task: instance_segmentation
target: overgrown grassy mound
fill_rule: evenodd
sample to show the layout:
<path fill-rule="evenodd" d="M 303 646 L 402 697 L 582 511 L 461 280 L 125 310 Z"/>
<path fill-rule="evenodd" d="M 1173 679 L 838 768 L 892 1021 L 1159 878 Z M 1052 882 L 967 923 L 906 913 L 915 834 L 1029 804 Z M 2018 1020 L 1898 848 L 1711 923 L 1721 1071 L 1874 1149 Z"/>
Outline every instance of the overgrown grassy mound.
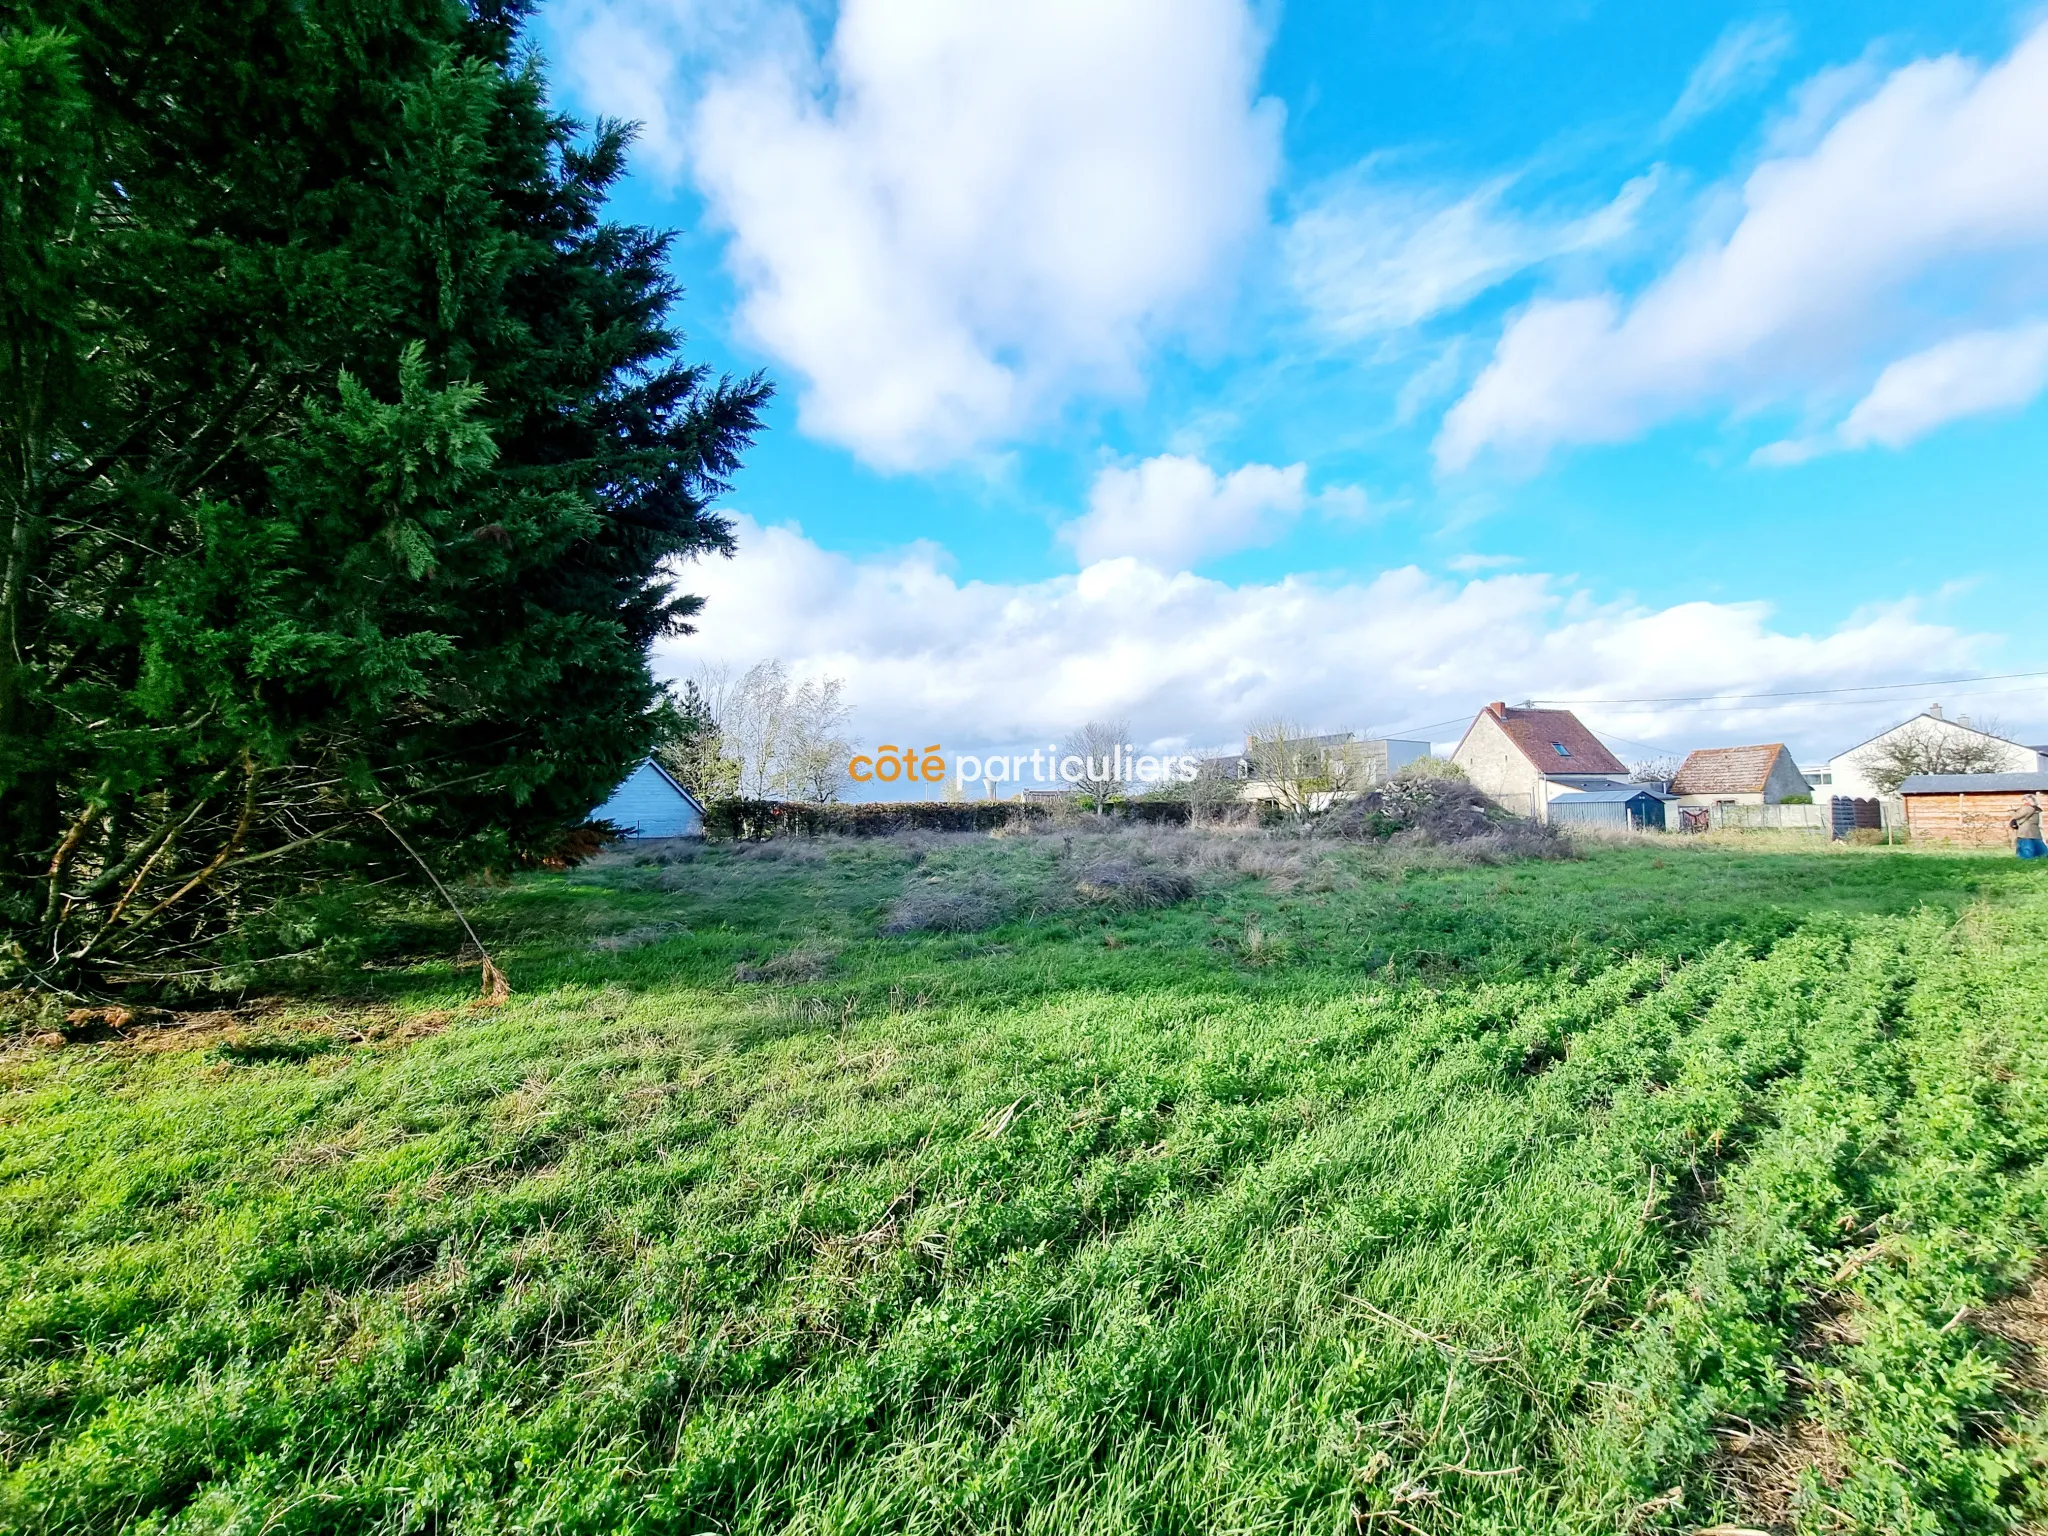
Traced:
<path fill-rule="evenodd" d="M 1242 1532 L 1999 1531 L 2044 1515 L 2035 1274 L 2048 1186 L 2048 895 L 2015 861 L 1873 849 L 1747 854 L 1723 848 L 1599 847 L 1578 860 L 1480 863 L 1444 849 L 1175 833 L 811 842 L 620 857 L 497 892 L 480 921 L 519 989 L 505 1009 L 473 1010 L 451 931 L 413 930 L 441 952 L 300 977 L 301 1001 L 152 1025 L 78 1020 L 64 1045 L 24 1038 L 7 1053 L 0 1133 L 0 1527 L 8 1530 Z M 969 932 L 901 920 L 922 889 L 992 892 L 1003 913 Z"/>

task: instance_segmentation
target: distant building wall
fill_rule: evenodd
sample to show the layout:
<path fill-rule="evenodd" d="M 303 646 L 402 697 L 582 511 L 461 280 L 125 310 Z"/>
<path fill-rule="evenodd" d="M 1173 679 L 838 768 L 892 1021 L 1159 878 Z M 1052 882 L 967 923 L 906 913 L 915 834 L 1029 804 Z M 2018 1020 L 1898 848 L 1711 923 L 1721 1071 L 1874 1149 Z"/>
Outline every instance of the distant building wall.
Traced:
<path fill-rule="evenodd" d="M 1519 815 L 1542 817 L 1549 797 L 1544 779 L 1490 713 L 1481 712 L 1452 757 L 1465 772 L 1473 786 L 1511 812 Z"/>
<path fill-rule="evenodd" d="M 1764 804 L 1780 805 L 1789 797 L 1810 795 L 1811 788 L 1789 752 L 1780 753 L 1775 761 L 1764 794 Z"/>
<path fill-rule="evenodd" d="M 1996 761 L 1979 771 L 1992 772 L 2033 772 L 2042 769 L 2041 754 L 2031 747 L 2006 741 L 1954 721 L 1923 713 L 1832 759 L 1827 766 L 1830 778 L 1828 794 L 1851 798 L 1882 798 L 1883 792 L 1868 776 L 1884 746 L 1895 740 L 1946 736 L 1997 745 Z"/>
<path fill-rule="evenodd" d="M 1430 754 L 1430 742 L 1395 739 L 1389 739 L 1385 742 L 1390 773 L 1397 772 L 1406 765 Z"/>

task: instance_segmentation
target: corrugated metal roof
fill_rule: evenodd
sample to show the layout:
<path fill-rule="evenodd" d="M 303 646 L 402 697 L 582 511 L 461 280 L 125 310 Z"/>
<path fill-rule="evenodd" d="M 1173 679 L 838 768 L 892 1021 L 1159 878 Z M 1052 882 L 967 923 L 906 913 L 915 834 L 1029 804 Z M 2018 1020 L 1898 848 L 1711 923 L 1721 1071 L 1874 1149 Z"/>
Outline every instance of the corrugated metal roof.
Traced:
<path fill-rule="evenodd" d="M 1600 789 L 1575 792 L 1557 797 L 1550 802 L 1551 807 L 1569 804 L 1611 803 L 1625 803 L 1643 796 L 1662 801 L 1673 798 L 1647 786 L 1633 786 L 1621 789 Z"/>
<path fill-rule="evenodd" d="M 2048 773 L 2039 772 L 1917 775 L 1905 779 L 1898 788 L 1901 795 L 1927 794 L 2048 792 Z"/>
<path fill-rule="evenodd" d="M 1759 793 L 1765 790 L 1778 757 L 1787 753 L 1782 743 L 1697 750 L 1691 752 L 1671 782 L 1673 793 L 1684 795 L 1739 793 Z"/>

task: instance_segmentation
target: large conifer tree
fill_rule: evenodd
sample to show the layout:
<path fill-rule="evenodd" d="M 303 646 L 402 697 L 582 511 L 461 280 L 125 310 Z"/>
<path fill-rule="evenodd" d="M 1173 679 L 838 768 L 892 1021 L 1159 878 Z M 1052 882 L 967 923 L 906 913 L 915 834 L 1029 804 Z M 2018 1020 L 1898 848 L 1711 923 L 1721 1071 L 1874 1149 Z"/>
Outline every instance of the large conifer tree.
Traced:
<path fill-rule="evenodd" d="M 602 221 L 628 135 L 612 124 L 587 135 L 548 107 L 538 66 L 520 47 L 524 0 L 0 0 L 0 914 L 11 934 L 0 967 L 62 985 L 179 969 L 230 925 L 326 872 L 374 863 L 396 874 L 400 836 L 441 866 L 541 849 L 587 812 L 654 736 L 648 644 L 696 611 L 666 576 L 679 557 L 730 548 L 727 524 L 708 510 L 757 427 L 763 382 L 716 380 L 675 360 L 664 236 Z"/>

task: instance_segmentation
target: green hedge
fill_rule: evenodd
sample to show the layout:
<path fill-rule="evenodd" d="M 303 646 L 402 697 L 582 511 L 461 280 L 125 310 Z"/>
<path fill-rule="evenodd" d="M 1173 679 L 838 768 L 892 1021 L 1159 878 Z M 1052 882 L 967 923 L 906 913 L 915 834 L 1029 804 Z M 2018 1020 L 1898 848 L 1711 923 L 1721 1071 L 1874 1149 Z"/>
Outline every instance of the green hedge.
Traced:
<path fill-rule="evenodd" d="M 1049 820 L 1057 807 L 1045 802 L 1002 801 L 823 804 L 734 798 L 710 801 L 705 812 L 706 836 L 718 840 L 753 841 L 792 835 L 884 836 L 907 830 L 979 832 Z M 1109 814 L 1112 818 L 1150 823 L 1185 824 L 1190 817 L 1187 801 L 1110 801 Z"/>

